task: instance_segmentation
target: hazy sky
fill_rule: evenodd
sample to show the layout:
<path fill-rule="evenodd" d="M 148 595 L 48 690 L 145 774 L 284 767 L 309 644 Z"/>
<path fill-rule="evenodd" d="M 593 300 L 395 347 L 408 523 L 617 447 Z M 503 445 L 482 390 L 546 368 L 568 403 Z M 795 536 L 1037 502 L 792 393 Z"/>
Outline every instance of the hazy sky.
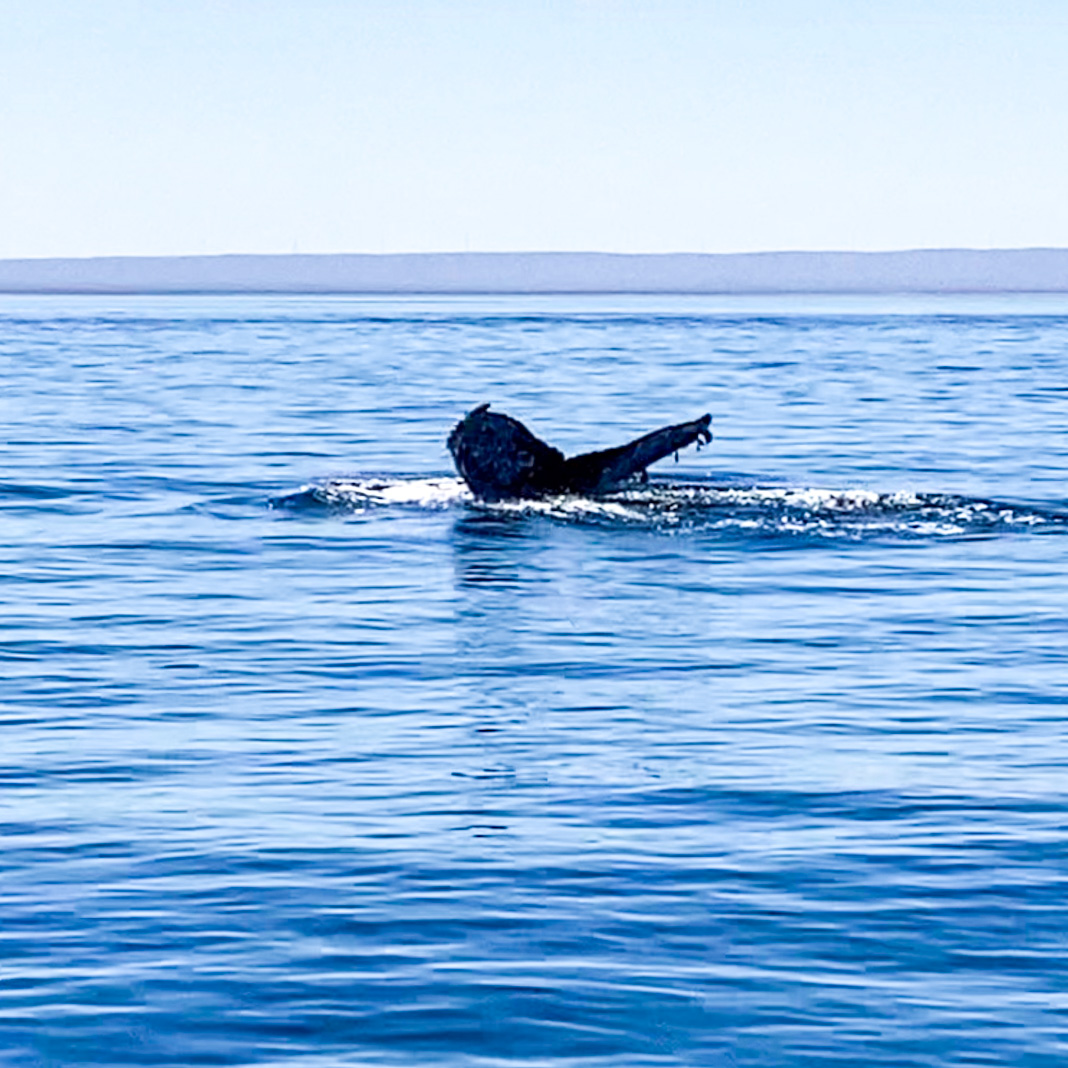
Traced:
<path fill-rule="evenodd" d="M 1058 0 L 0 0 L 0 256 L 278 252 L 489 250 L 705 251 L 1068 246 L 1068 1 Z"/>

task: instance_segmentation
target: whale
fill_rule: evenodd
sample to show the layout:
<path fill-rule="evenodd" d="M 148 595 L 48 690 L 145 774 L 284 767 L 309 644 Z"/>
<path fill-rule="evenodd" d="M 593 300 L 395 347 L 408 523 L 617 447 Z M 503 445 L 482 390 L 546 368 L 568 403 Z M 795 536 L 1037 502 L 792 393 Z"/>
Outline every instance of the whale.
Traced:
<path fill-rule="evenodd" d="M 507 414 L 491 411 L 487 402 L 467 413 L 452 430 L 446 442 L 458 472 L 476 498 L 489 502 L 570 494 L 593 495 L 614 491 L 637 479 L 645 480 L 648 466 L 692 444 L 706 444 L 712 441 L 710 413 L 687 422 L 659 428 L 623 445 L 569 457 L 536 436 L 522 422 Z"/>

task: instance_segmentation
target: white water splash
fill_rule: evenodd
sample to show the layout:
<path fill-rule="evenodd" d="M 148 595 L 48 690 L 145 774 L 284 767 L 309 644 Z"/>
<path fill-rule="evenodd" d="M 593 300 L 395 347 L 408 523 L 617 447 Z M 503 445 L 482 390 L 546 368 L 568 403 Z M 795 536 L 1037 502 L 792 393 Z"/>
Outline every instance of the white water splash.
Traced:
<path fill-rule="evenodd" d="M 460 478 L 394 479 L 336 479 L 304 488 L 319 502 L 330 506 L 363 509 L 375 506 L 406 505 L 427 508 L 446 508 L 460 502 L 473 500 L 472 495 Z"/>
<path fill-rule="evenodd" d="M 1067 517 L 980 499 L 905 491 L 883 493 L 857 488 L 738 486 L 719 487 L 689 483 L 656 482 L 597 497 L 566 495 L 491 503 L 477 502 L 459 477 L 432 478 L 339 478 L 306 487 L 297 497 L 355 512 L 384 507 L 443 509 L 465 506 L 505 515 L 538 516 L 566 522 L 629 526 L 636 525 L 659 530 L 708 531 L 766 536 L 798 536 L 853 539 L 882 535 L 916 538 L 979 535 L 1015 529 L 1068 525 Z"/>

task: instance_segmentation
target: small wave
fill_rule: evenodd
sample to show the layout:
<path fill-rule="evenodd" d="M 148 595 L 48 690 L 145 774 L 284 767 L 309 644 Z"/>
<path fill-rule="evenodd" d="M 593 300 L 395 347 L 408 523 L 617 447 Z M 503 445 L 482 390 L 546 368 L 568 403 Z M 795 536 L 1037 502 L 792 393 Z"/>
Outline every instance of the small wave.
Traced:
<path fill-rule="evenodd" d="M 296 493 L 272 499 L 271 506 L 294 510 L 320 507 L 361 513 L 373 508 L 393 506 L 412 506 L 424 508 L 446 508 L 458 503 L 473 500 L 471 493 L 461 479 L 444 477 L 423 479 L 385 478 L 340 478 L 306 486 Z"/>
<path fill-rule="evenodd" d="M 654 482 L 595 497 L 566 495 L 489 504 L 475 500 L 460 478 L 333 478 L 272 501 L 272 506 L 290 509 L 325 508 L 361 514 L 372 509 L 405 506 L 426 509 L 475 508 L 504 516 L 538 516 L 562 522 L 608 526 L 637 526 L 666 531 L 705 531 L 757 536 L 797 536 L 854 539 L 882 535 L 914 538 L 975 536 L 1017 530 L 1068 530 L 1068 515 L 1039 508 L 947 494 L 770 486 L 712 486 L 702 483 Z"/>
<path fill-rule="evenodd" d="M 794 535 L 853 539 L 882 535 L 905 537 L 966 536 L 1053 527 L 1068 531 L 1068 516 L 1038 509 L 955 495 L 900 491 L 885 494 L 863 489 L 830 489 L 806 487 L 711 487 L 703 485 L 669 484 L 625 490 L 606 499 L 644 517 L 658 526 L 783 536 Z"/>
<path fill-rule="evenodd" d="M 33 501 L 62 499 L 80 495 L 85 492 L 83 488 L 27 483 L 0 482 L 0 500 L 29 500 Z"/>

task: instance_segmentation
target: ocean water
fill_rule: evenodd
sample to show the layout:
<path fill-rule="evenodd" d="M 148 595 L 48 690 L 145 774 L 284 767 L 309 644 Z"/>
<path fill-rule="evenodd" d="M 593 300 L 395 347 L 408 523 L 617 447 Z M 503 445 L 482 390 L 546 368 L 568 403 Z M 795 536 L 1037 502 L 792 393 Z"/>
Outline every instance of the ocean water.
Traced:
<path fill-rule="evenodd" d="M 0 399 L 7 436 L 0 482 L 0 1064 L 11 1065 L 825 1066 L 1065 1065 L 1068 1043 L 1068 298 L 540 298 L 68 297 L 0 297 Z M 570 453 L 619 443 L 662 424 L 713 412 L 714 444 L 653 467 L 651 484 L 604 497 L 480 506 L 455 478 L 443 439 L 465 410 L 488 399 Z"/>

